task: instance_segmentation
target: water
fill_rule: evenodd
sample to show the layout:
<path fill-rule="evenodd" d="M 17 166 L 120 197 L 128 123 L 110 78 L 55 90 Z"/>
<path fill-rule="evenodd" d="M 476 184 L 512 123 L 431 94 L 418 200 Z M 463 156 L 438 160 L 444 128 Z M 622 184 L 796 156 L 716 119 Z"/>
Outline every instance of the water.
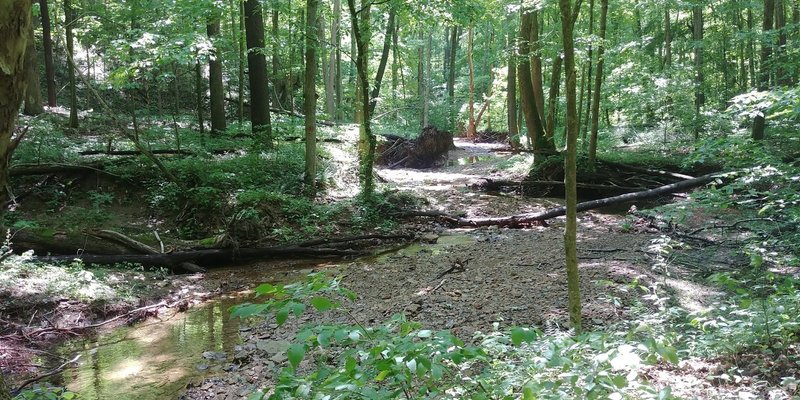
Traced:
<path fill-rule="evenodd" d="M 458 166 L 469 165 L 484 161 L 492 159 L 496 157 L 490 156 L 468 156 L 470 157 L 465 157 L 454 159 L 448 160 L 447 165 L 450 166 Z"/>

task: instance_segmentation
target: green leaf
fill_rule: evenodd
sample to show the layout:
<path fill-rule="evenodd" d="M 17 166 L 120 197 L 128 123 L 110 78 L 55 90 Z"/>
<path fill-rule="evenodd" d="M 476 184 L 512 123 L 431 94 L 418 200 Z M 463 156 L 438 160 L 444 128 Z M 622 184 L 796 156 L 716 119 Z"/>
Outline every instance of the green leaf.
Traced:
<path fill-rule="evenodd" d="M 355 358 L 353 357 L 349 357 L 346 359 L 345 366 L 345 370 L 349 373 L 350 373 L 354 372 L 357 366 L 357 362 Z"/>
<path fill-rule="evenodd" d="M 534 394 L 532 387 L 526 385 L 523 389 L 523 400 L 536 400 L 536 396 Z"/>
<path fill-rule="evenodd" d="M 289 346 L 287 353 L 288 359 L 292 367 L 296 369 L 300 362 L 303 360 L 306 350 L 304 345 L 295 343 Z"/>
<path fill-rule="evenodd" d="M 674 347 L 670 346 L 659 346 L 658 352 L 663 358 L 667 360 L 673 364 L 678 364 L 679 360 L 677 353 L 677 351 Z"/>
<path fill-rule="evenodd" d="M 537 333 L 534 329 L 526 328 L 516 327 L 511 329 L 511 340 L 513 345 L 518 346 L 524 343 L 530 343 L 537 339 Z"/>
<path fill-rule="evenodd" d="M 381 382 L 382 381 L 389 375 L 390 371 L 389 370 L 386 370 L 382 371 L 377 375 L 375 379 L 377 382 Z"/>
<path fill-rule="evenodd" d="M 278 288 L 270 284 L 266 283 L 264 283 L 255 288 L 255 293 L 256 291 L 257 295 L 262 295 L 273 294 L 277 292 Z"/>
<path fill-rule="evenodd" d="M 260 315 L 269 308 L 269 304 L 253 304 L 248 303 L 236 306 L 231 308 L 231 318 L 247 318 L 253 316 Z"/>
<path fill-rule="evenodd" d="M 290 310 L 295 316 L 296 317 L 300 317 L 305 310 L 306 307 L 305 304 L 298 302 L 290 302 L 288 305 Z"/>
<path fill-rule="evenodd" d="M 311 299 L 311 305 L 318 311 L 323 312 L 337 307 L 337 304 L 330 300 L 324 297 L 315 297 Z"/>
<path fill-rule="evenodd" d="M 331 343 L 330 338 L 331 340 L 331 332 L 327 330 L 322 330 L 317 337 L 317 341 L 321 347 L 329 347 Z"/>
<path fill-rule="evenodd" d="M 275 316 L 276 318 L 276 323 L 279 325 L 283 325 L 286 321 L 288 318 L 289 312 L 289 308 L 287 307 L 282 307 L 278 312 L 277 311 Z"/>

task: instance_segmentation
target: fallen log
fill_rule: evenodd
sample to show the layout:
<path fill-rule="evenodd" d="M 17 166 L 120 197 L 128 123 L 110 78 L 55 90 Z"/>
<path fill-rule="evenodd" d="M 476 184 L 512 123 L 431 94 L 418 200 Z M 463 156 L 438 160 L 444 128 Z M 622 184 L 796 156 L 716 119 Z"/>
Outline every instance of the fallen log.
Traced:
<path fill-rule="evenodd" d="M 78 259 L 88 264 L 102 264 L 133 263 L 149 266 L 173 268 L 185 262 L 193 262 L 199 265 L 209 266 L 227 263 L 237 263 L 256 259 L 279 258 L 318 258 L 366 255 L 364 251 L 323 248 L 315 248 L 290 246 L 267 247 L 269 248 L 209 249 L 138 255 L 112 255 L 84 254 L 77 256 L 41 256 L 33 257 L 30 261 L 39 262 L 66 262 Z"/>
<path fill-rule="evenodd" d="M 104 169 L 103 163 L 75 164 L 57 164 L 19 165 L 11 167 L 8 174 L 13 177 L 24 176 L 58 174 L 80 173 L 91 172 L 99 172 L 108 174 Z"/>
<path fill-rule="evenodd" d="M 88 233 L 95 237 L 117 243 L 140 253 L 147 254 L 162 254 L 164 251 L 159 251 L 148 245 L 138 241 L 118 232 L 109 230 L 99 230 Z M 177 265 L 182 269 L 191 272 L 205 272 L 207 270 L 191 262 L 182 262 Z"/>
<path fill-rule="evenodd" d="M 663 170 L 656 170 L 619 163 L 607 161 L 602 162 L 620 169 L 624 169 L 630 171 L 643 173 L 653 175 L 667 176 L 673 178 L 683 180 L 693 179 L 695 177 L 687 175 Z"/>
<path fill-rule="evenodd" d="M 453 147 L 453 137 L 448 131 L 441 131 L 429 126 L 424 129 L 416 139 L 408 139 L 393 135 L 381 135 L 384 140 L 377 147 L 377 164 L 387 166 L 391 168 L 401 167 L 406 168 L 430 168 L 444 164 L 448 151 Z"/>
<path fill-rule="evenodd" d="M 511 188 L 522 188 L 526 195 L 527 193 L 536 187 L 546 188 L 549 187 L 558 187 L 563 188 L 565 182 L 561 181 L 553 181 L 545 180 L 529 181 L 525 180 L 521 181 L 495 180 L 488 178 L 481 178 L 486 181 L 472 186 L 476 189 L 491 191 L 500 191 Z M 583 183 L 578 182 L 576 185 L 578 189 L 585 189 L 609 192 L 625 193 L 638 192 L 647 189 L 643 187 L 634 187 L 610 185 L 601 184 Z"/>
<path fill-rule="evenodd" d="M 465 227 L 495 226 L 515 228 L 565 215 L 566 207 L 562 206 L 553 208 L 537 213 L 530 213 L 501 217 L 479 218 L 466 218 L 448 215 L 435 212 L 405 213 L 406 216 L 435 216 L 453 225 Z M 698 187 L 713 181 L 724 176 L 724 173 L 714 173 L 644 191 L 620 195 L 591 201 L 577 203 L 577 211 L 580 212 L 627 202 L 652 198 Z"/>

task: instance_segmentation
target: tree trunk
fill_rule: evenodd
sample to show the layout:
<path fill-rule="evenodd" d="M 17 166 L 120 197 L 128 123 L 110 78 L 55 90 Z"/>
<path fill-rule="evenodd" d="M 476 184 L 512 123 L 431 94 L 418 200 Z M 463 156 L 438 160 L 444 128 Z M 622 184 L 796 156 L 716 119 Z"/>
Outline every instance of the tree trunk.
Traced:
<path fill-rule="evenodd" d="M 381 56 L 373 87 L 371 94 L 371 107 L 370 114 L 374 114 L 376 104 L 379 97 L 382 82 L 388 62 L 389 54 L 391 50 L 393 32 L 395 31 L 394 27 L 396 18 L 394 9 L 390 9 L 386 28 Z"/>
<path fill-rule="evenodd" d="M 507 86 L 507 122 L 510 141 L 513 148 L 517 149 L 521 147 L 519 135 L 519 128 L 517 122 L 517 109 L 516 94 L 517 90 L 516 85 L 516 67 L 515 63 L 516 57 L 513 51 L 508 57 Z M 512 33 L 509 31 L 507 40 L 509 49 L 512 48 L 513 38 Z"/>
<path fill-rule="evenodd" d="M 755 88 L 758 84 L 758 79 L 755 66 L 756 61 L 756 57 L 755 42 L 753 38 L 754 20 L 752 7 L 747 7 L 747 25 L 749 34 L 748 37 L 748 45 L 749 53 L 748 60 L 749 68 L 750 86 Z"/>
<path fill-rule="evenodd" d="M 448 77 L 446 87 L 448 95 L 448 122 L 451 128 L 454 126 L 455 122 L 454 113 L 455 113 L 454 106 L 455 98 L 454 93 L 456 69 L 456 55 L 458 51 L 458 46 L 459 30 L 457 26 L 453 26 L 451 29 L 450 44 L 450 58 L 449 62 L 450 68 L 448 72 Z"/>
<path fill-rule="evenodd" d="M 307 14 L 305 55 L 306 61 L 305 65 L 304 100 L 305 128 L 305 182 L 307 193 L 313 197 L 316 192 L 317 150 L 316 137 L 316 87 L 317 61 L 316 50 L 318 45 L 319 25 L 317 19 L 318 0 L 307 0 L 306 5 Z"/>
<path fill-rule="evenodd" d="M 521 105 L 525 120 L 527 131 L 528 146 L 538 151 L 538 143 L 543 134 L 543 127 L 539 111 L 537 110 L 532 81 L 530 57 L 530 44 L 529 40 L 531 36 L 532 22 L 532 14 L 524 11 L 521 17 L 520 32 L 520 54 L 521 60 L 518 65 L 518 74 L 521 98 Z"/>
<path fill-rule="evenodd" d="M 782 86 L 790 86 L 792 83 L 791 75 L 786 68 L 787 62 L 786 57 L 787 35 L 785 27 L 786 26 L 784 0 L 775 0 L 775 14 L 774 27 L 778 34 L 778 45 L 776 48 L 775 60 L 776 70 L 776 84 Z"/>
<path fill-rule="evenodd" d="M 47 0 L 39 0 L 40 10 L 42 20 L 43 44 L 48 100 L 48 107 L 54 107 L 57 105 L 56 96 L 57 90 L 56 92 L 54 65 L 53 58 L 53 46 L 51 34 L 51 20 L 49 14 L 49 9 L 47 4 Z"/>
<path fill-rule="evenodd" d="M 372 199 L 374 191 L 373 167 L 375 158 L 376 139 L 371 130 L 370 96 L 368 90 L 362 90 L 361 95 L 358 99 L 364 112 L 360 141 L 364 141 L 366 145 L 364 151 L 359 152 L 359 175 L 363 199 Z M 347 0 L 351 18 L 352 30 L 356 45 L 356 70 L 360 84 L 364 88 L 369 88 L 368 75 L 368 59 L 367 54 L 370 35 L 368 18 L 369 12 L 369 3 L 358 12 L 354 0 Z"/>
<path fill-rule="evenodd" d="M 591 128 L 588 158 L 588 162 L 591 168 L 594 168 L 596 157 L 598 136 L 599 120 L 599 108 L 602 82 L 603 78 L 603 71 L 606 28 L 607 20 L 608 0 L 601 0 L 600 31 L 600 42 L 598 46 L 597 57 L 596 70 L 594 86 L 592 102 Z"/>
<path fill-rule="evenodd" d="M 329 49 L 327 54 L 324 54 L 323 59 L 326 60 L 324 67 L 325 104 L 325 110 L 327 117 L 331 120 L 336 120 L 336 89 L 334 80 L 336 75 L 336 49 Z M 337 34 L 339 21 L 334 19 L 331 23 L 329 34 L 331 43 L 335 43 L 335 39 Z M 324 31 L 322 31 L 320 36 L 324 35 Z M 327 47 L 326 45 L 321 48 Z"/>
<path fill-rule="evenodd" d="M 216 38 L 220 33 L 220 18 L 217 16 L 207 24 L 207 35 L 213 47 L 209 56 L 209 77 L 210 111 L 211 134 L 217 134 L 225 131 L 226 127 L 226 123 L 224 103 L 224 91 L 221 52 L 217 50 L 215 43 Z"/>
<path fill-rule="evenodd" d="M 430 32 L 428 36 L 426 48 L 425 62 L 424 87 L 425 89 L 423 99 L 423 128 L 429 126 L 430 102 L 431 70 L 432 37 Z M 373 100 L 373 107 L 375 103 Z"/>
<path fill-rule="evenodd" d="M 239 128 L 241 131 L 244 120 L 244 110 L 245 86 L 244 82 L 245 68 L 245 50 L 246 52 L 245 38 L 244 13 L 243 2 L 237 1 L 239 14 L 237 42 L 238 46 L 238 108 L 237 112 Z"/>
<path fill-rule="evenodd" d="M 261 5 L 259 0 L 245 0 L 244 5 L 245 15 L 246 41 L 248 52 L 249 85 L 251 98 L 250 107 L 252 130 L 253 135 L 267 148 L 272 148 L 273 142 L 269 108 L 268 81 L 266 59 L 263 51 L 265 43 L 264 36 L 264 26 Z"/>
<path fill-rule="evenodd" d="M 540 11 L 534 11 L 531 21 L 532 22 L 530 43 L 531 49 L 531 73 L 534 97 L 537 111 L 538 111 L 540 120 L 544 121 L 545 117 L 544 112 L 544 101 L 543 78 L 541 55 L 541 45 L 539 37 L 540 26 L 539 21 Z M 545 131 L 542 135 L 546 135 L 551 132 Z"/>
<path fill-rule="evenodd" d="M 557 102 L 560 85 L 560 78 L 563 60 L 560 55 L 556 55 L 553 60 L 553 67 L 548 97 L 548 110 L 546 120 L 546 135 L 547 141 L 551 143 L 553 150 L 555 147 L 554 142 L 555 126 Z"/>
<path fill-rule="evenodd" d="M 582 327 L 581 318 L 580 281 L 577 257 L 577 207 L 576 168 L 578 125 L 578 118 L 576 106 L 576 80 L 571 0 L 559 0 L 562 28 L 562 40 L 564 52 L 564 62 L 566 82 L 566 100 L 567 104 L 566 119 L 565 189 L 566 205 L 566 223 L 564 237 L 565 254 L 568 290 L 568 306 L 571 325 L 580 334 Z M 603 0 L 604 5 L 608 0 Z"/>
<path fill-rule="evenodd" d="M 39 66 L 35 47 L 34 30 L 33 22 L 31 23 L 28 35 L 28 40 L 25 58 L 25 75 L 26 87 L 24 105 L 24 114 L 31 116 L 40 115 L 44 110 L 42 100 L 39 76 Z"/>
<path fill-rule="evenodd" d="M 773 28 L 774 4 L 774 0 L 764 0 L 764 10 L 762 30 L 761 62 L 758 80 L 758 91 L 765 91 L 769 89 L 769 78 L 770 72 L 769 67 L 773 42 L 768 38 Z M 760 140 L 764 138 L 765 124 L 765 116 L 762 109 L 754 118 L 751 135 L 753 140 Z"/>
<path fill-rule="evenodd" d="M 702 5 L 697 5 L 692 8 L 693 16 L 693 37 L 695 77 L 695 107 L 694 138 L 696 142 L 699 138 L 699 135 L 703 124 L 701 116 L 701 110 L 705 102 L 705 95 L 703 87 L 704 78 L 703 69 L 703 48 L 704 22 Z"/>
<path fill-rule="evenodd" d="M 77 100 L 76 75 L 74 57 L 74 41 L 73 28 L 75 20 L 72 7 L 71 0 L 64 0 L 63 4 L 65 16 L 65 29 L 67 53 L 67 73 L 69 81 L 70 109 L 70 114 L 68 126 L 72 129 L 77 129 L 79 125 L 78 119 Z"/>
<path fill-rule="evenodd" d="M 578 110 L 579 126 L 579 133 L 584 140 L 583 145 L 585 146 L 589 143 L 585 140 L 589 127 L 589 122 L 591 107 L 592 78 L 593 58 L 593 46 L 591 42 L 589 44 L 587 59 L 587 74 L 586 97 L 585 103 L 587 108 L 585 112 L 581 109 Z M 594 0 L 589 0 L 589 36 L 591 37 L 594 32 Z M 578 94 L 582 97 L 583 93 Z"/>
<path fill-rule="evenodd" d="M 205 131 L 204 108 L 204 104 L 203 100 L 205 91 L 203 83 L 202 74 L 202 67 L 200 63 L 196 61 L 195 66 L 195 86 L 196 104 L 198 123 L 199 133 L 202 135 Z M 134 116 L 135 118 L 135 111 Z"/>
<path fill-rule="evenodd" d="M 335 53 L 334 66 L 335 70 L 334 77 L 334 88 L 336 96 L 335 101 L 335 105 L 336 115 L 332 117 L 336 121 L 341 120 L 342 100 L 342 81 L 341 58 L 341 0 L 334 0 L 334 23 L 336 27 L 335 31 L 335 38 L 332 40 L 335 45 Z"/>
<path fill-rule="evenodd" d="M 8 198 L 8 167 L 17 142 L 11 140 L 20 106 L 23 100 L 25 89 L 25 56 L 31 21 L 31 1 L 0 0 L 0 27 L 0 35 L 3 39 L 3 50 L 0 54 L 0 204 L 4 204 Z M 5 207 L 1 207 L 0 212 L 0 218 L 4 214 Z"/>
<path fill-rule="evenodd" d="M 671 66 L 672 60 L 672 42 L 671 23 L 669 5 L 665 3 L 664 10 L 664 45 L 665 49 L 664 62 L 664 69 L 668 70 Z"/>
<path fill-rule="evenodd" d="M 468 124 L 466 132 L 466 137 L 470 139 L 474 138 L 476 135 L 476 130 L 474 114 L 474 90 L 475 92 L 474 82 L 473 47 L 473 27 L 471 24 L 468 28 L 467 58 L 469 73 L 469 88 L 468 111 Z"/>

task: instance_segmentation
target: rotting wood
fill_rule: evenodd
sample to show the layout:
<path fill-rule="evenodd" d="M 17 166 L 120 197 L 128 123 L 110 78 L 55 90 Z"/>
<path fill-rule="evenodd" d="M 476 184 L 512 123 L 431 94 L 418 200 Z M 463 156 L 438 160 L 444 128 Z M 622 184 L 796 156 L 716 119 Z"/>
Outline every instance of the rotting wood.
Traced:
<path fill-rule="evenodd" d="M 466 218 L 449 215 L 435 211 L 411 212 L 405 212 L 403 216 L 433 216 L 453 225 L 465 227 L 495 226 L 517 228 L 565 215 L 567 209 L 563 206 L 549 209 L 538 213 L 529 213 L 500 217 L 478 218 Z M 723 173 L 713 173 L 648 190 L 579 203 L 577 205 L 577 211 L 580 212 L 636 200 L 642 200 L 676 192 L 695 188 L 711 182 L 727 175 Z"/>
<path fill-rule="evenodd" d="M 148 245 L 138 241 L 118 232 L 109 230 L 99 230 L 88 233 L 92 236 L 114 242 L 122 245 L 134 251 L 144 254 L 162 254 L 164 251 L 159 251 Z M 178 267 L 187 271 L 197 273 L 206 272 L 206 269 L 188 261 L 179 263 Z M 161 246 L 163 247 L 163 242 Z"/>

